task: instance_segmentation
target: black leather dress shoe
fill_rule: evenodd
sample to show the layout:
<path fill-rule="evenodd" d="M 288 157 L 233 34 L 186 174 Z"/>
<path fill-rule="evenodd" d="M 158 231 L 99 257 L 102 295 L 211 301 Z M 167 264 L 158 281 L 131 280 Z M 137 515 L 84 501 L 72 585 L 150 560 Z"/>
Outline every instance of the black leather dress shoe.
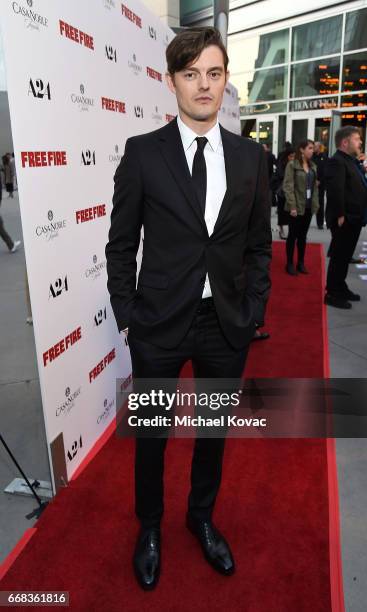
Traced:
<path fill-rule="evenodd" d="M 327 305 L 346 310 L 352 308 L 352 305 L 346 298 L 338 296 L 335 296 L 331 294 L 326 294 L 324 299 L 324 303 Z"/>
<path fill-rule="evenodd" d="M 285 269 L 287 273 L 294 276 L 297 275 L 297 272 L 294 266 L 295 265 L 291 263 L 287 263 Z"/>
<path fill-rule="evenodd" d="M 158 583 L 160 572 L 160 528 L 150 528 L 148 529 L 142 529 L 139 534 L 136 544 L 133 560 L 134 571 L 137 579 L 141 587 L 145 590 L 152 590 Z"/>
<path fill-rule="evenodd" d="M 366 259 L 365 257 L 355 258 L 357 257 L 352 257 L 349 263 L 352 264 L 362 264 L 366 263 Z"/>
<path fill-rule="evenodd" d="M 361 300 L 361 296 L 358 294 L 351 292 L 353 291 L 347 290 L 343 297 L 345 296 L 346 300 L 353 302 L 353 301 L 356 302 Z"/>
<path fill-rule="evenodd" d="M 193 535 L 198 539 L 206 559 L 213 568 L 220 573 L 226 575 L 234 574 L 235 568 L 234 560 L 228 544 L 223 536 L 211 521 L 200 521 L 192 519 L 188 514 L 186 521 L 186 525 Z"/>
<path fill-rule="evenodd" d="M 308 270 L 305 268 L 304 263 L 298 263 L 297 266 L 297 271 L 303 274 L 308 274 Z"/>

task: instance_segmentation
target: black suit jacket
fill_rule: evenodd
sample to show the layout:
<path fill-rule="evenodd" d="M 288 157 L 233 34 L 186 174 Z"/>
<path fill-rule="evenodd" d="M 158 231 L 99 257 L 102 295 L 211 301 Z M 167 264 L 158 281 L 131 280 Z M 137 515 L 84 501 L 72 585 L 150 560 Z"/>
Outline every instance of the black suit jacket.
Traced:
<path fill-rule="evenodd" d="M 320 182 L 320 184 L 319 188 L 324 188 L 325 182 L 325 167 L 327 163 L 328 157 L 325 153 L 323 153 L 313 154 L 312 161 L 316 164 L 317 168 L 317 178 Z"/>
<path fill-rule="evenodd" d="M 208 272 L 213 298 L 221 327 L 229 343 L 236 348 L 244 347 L 254 334 L 255 320 L 261 320 L 270 288 L 269 268 L 271 255 L 270 207 L 267 164 L 264 149 L 253 141 L 233 134 L 220 126 L 225 162 L 227 188 L 212 235 L 209 236 L 202 211 L 195 193 L 176 119 L 164 127 L 149 133 L 129 138 L 126 142 L 125 153 L 116 171 L 109 240 L 106 246 L 108 286 L 112 306 L 119 330 L 128 326 L 130 334 L 162 347 L 172 348 L 178 345 L 190 327 L 202 295 L 206 273 Z M 144 229 L 143 253 L 140 272 L 136 288 L 136 258 L 142 225 Z"/>
<path fill-rule="evenodd" d="M 345 216 L 348 222 L 352 224 L 365 224 L 364 220 L 367 207 L 367 186 L 352 157 L 338 149 L 334 155 L 328 159 L 325 169 L 325 178 L 327 193 L 326 222 L 328 227 L 332 227 L 336 224 L 339 217 Z"/>

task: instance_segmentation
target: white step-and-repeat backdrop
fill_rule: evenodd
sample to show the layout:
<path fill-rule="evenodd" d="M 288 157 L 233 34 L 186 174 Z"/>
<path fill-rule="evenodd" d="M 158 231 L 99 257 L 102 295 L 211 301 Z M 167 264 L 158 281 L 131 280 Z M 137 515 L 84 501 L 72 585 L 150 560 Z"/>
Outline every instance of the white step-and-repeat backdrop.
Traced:
<path fill-rule="evenodd" d="M 3 0 L 1 18 L 13 139 L 17 171 L 22 224 L 44 415 L 54 491 L 60 486 L 51 451 L 56 440 L 60 442 L 65 457 L 67 478 L 71 476 L 116 416 L 116 378 L 129 380 L 131 373 L 129 350 L 118 333 L 109 300 L 104 249 L 107 241 L 115 170 L 123 154 L 126 137 L 157 129 L 173 118 L 177 113 L 176 100 L 165 84 L 165 48 L 175 34 L 139 2 L 122 3 L 118 0 Z M 219 118 L 225 127 L 239 134 L 240 124 L 236 89 L 228 86 Z"/>

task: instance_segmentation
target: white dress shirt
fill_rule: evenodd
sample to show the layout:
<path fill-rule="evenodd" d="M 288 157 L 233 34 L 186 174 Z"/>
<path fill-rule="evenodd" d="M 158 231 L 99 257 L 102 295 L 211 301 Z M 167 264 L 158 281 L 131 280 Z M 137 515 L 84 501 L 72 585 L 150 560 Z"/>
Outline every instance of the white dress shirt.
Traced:
<path fill-rule="evenodd" d="M 193 161 L 197 148 L 196 136 L 205 136 L 208 140 L 204 149 L 204 156 L 206 164 L 207 174 L 207 184 L 205 210 L 205 221 L 209 236 L 213 231 L 226 190 L 226 176 L 224 156 L 221 135 L 218 120 L 214 126 L 205 134 L 197 134 L 183 122 L 179 115 L 177 115 L 177 122 L 186 158 L 191 175 L 192 169 Z M 204 298 L 212 296 L 208 275 L 206 277 L 202 297 Z"/>

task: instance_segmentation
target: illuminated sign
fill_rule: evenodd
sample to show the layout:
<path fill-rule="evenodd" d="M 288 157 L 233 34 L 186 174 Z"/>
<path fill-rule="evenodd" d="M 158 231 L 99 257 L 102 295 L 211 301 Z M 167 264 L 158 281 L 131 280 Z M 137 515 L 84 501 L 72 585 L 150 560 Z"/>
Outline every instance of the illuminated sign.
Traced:
<path fill-rule="evenodd" d="M 333 108 L 337 107 L 337 97 L 333 98 L 313 98 L 300 100 L 290 101 L 290 111 L 294 111 L 317 110 L 324 109 Z"/>

